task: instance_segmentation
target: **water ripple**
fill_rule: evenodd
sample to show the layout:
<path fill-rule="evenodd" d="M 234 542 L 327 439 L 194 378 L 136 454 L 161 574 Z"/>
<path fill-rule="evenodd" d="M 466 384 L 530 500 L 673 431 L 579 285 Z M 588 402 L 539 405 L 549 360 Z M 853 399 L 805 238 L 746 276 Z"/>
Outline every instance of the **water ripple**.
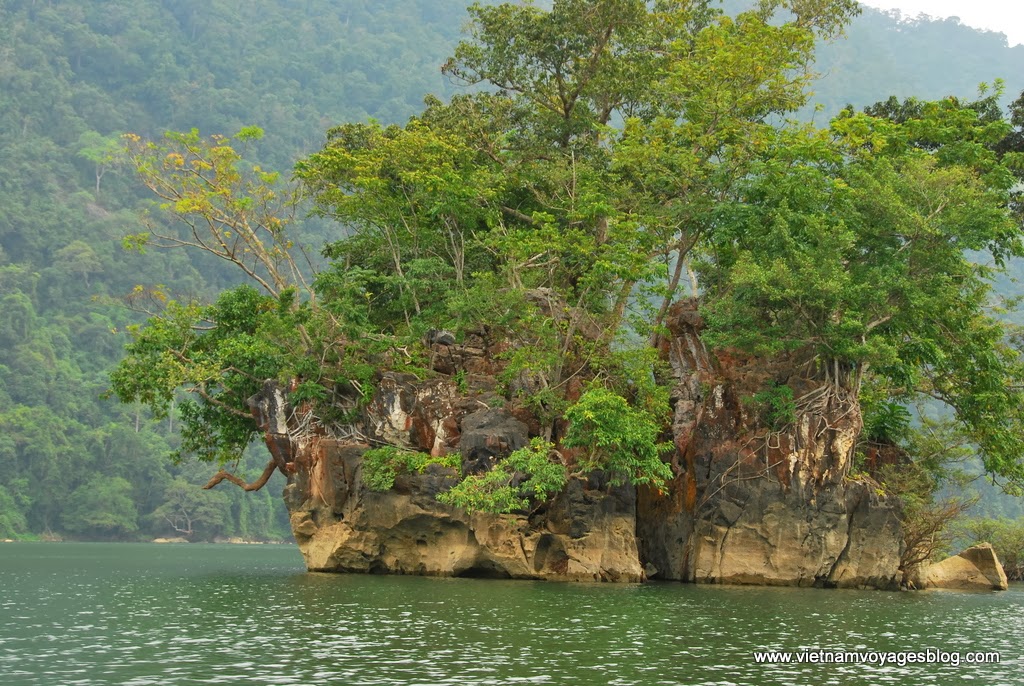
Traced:
<path fill-rule="evenodd" d="M 709 588 L 678 585 L 616 586 L 385 577 L 350 577 L 303 574 L 294 549 L 237 546 L 55 546 L 7 544 L 0 565 L 0 672 L 4 686 L 106 685 L 276 684 L 306 686 L 325 684 L 415 684 L 419 686 L 541 684 L 760 686 L 807 684 L 885 686 L 892 684 L 1024 684 L 1019 638 L 1024 632 L 1024 588 L 1001 594 L 835 592 L 786 589 Z M 757 665 L 753 650 L 912 650 L 927 649 L 1000 651 L 1004 662 L 985 666 L 830 664 Z"/>

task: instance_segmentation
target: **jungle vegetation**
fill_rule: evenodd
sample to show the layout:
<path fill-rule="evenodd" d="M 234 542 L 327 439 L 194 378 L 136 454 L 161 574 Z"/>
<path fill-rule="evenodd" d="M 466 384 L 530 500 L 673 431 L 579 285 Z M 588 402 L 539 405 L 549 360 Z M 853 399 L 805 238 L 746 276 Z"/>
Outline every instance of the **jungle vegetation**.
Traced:
<path fill-rule="evenodd" d="M 792 401 L 801 409 L 860 403 L 874 441 L 912 440 L 909 416 L 895 410 L 926 396 L 942 403 L 988 473 L 1014 489 L 1024 483 L 1024 371 L 1006 326 L 992 314 L 992 278 L 1024 251 L 1014 192 L 1021 164 L 1013 125 L 1000 113 L 1001 82 L 982 87 L 977 100 L 889 100 L 861 111 L 845 107 L 825 128 L 787 120 L 807 104 L 815 44 L 836 37 L 859 11 L 854 2 L 767 2 L 730 17 L 705 2 L 562 0 L 548 10 L 526 5 L 472 5 L 468 33 L 441 71 L 473 90 L 442 100 L 433 96 L 406 124 L 348 123 L 331 128 L 325 147 L 295 164 L 296 188 L 278 188 L 279 176 L 247 163 L 238 149 L 263 132 L 245 128 L 232 140 L 171 133 L 158 142 L 129 137 L 130 163 L 174 223 L 126 239 L 135 248 L 160 245 L 191 247 L 239 267 L 253 283 L 224 291 L 212 306 L 170 302 L 165 313 L 137 329 L 113 381 L 121 400 L 146 403 L 162 417 L 183 387 L 183 450 L 223 464 L 241 453 L 258 431 L 244 403 L 265 379 L 294 380 L 293 405 L 306 405 L 316 425 L 348 435 L 355 429 L 336 410 L 359 411 L 381 369 L 425 367 L 424 335 L 439 326 L 460 338 L 481 328 L 513 344 L 502 379 L 509 397 L 519 394 L 540 419 L 542 441 L 514 454 L 503 470 L 468 476 L 444 499 L 473 509 L 509 511 L 558 491 L 567 476 L 600 470 L 614 479 L 662 488 L 671 476 L 661 438 L 669 415 L 667 382 L 655 355 L 670 305 L 685 293 L 684 273 L 707 324 L 706 343 L 760 356 L 801 355 L 817 390 Z M 288 207 L 308 196 L 317 215 L 344 226 L 348 234 L 323 248 L 328 265 L 305 277 L 289 230 Z M 939 459 L 911 494 L 929 506 L 943 462 Z M 573 379 L 587 382 L 579 398 L 567 392 Z M 558 447 L 583 450 L 573 462 Z"/>

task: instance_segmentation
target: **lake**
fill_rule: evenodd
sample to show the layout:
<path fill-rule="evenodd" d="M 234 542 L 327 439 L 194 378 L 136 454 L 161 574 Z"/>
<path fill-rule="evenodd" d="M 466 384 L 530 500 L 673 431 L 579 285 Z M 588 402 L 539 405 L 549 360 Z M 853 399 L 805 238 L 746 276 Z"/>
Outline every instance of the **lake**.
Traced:
<path fill-rule="evenodd" d="M 294 546 L 0 543 L 0 683 L 5 686 L 237 684 L 716 684 L 786 685 L 793 684 L 1024 684 L 1024 588 L 1015 586 L 1005 593 L 899 593 L 651 584 L 643 585 L 577 585 L 565 583 L 307 574 Z M 924 651 L 928 648 L 961 656 L 974 651 L 999 651 L 999 664 L 967 664 L 850 662 L 786 664 L 757 664 L 753 651 L 796 651 L 809 661 L 813 650 L 820 660 L 845 659 L 831 651 Z"/>

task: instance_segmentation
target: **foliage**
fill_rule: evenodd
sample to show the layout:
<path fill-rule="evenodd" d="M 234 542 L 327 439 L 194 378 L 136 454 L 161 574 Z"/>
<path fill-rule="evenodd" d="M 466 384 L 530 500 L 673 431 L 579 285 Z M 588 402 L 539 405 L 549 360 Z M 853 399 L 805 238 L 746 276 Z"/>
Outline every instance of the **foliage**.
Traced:
<path fill-rule="evenodd" d="M 399 474 L 414 473 L 422 473 L 432 464 L 458 471 L 461 466 L 461 459 L 457 452 L 441 456 L 432 456 L 428 454 L 414 451 L 403 450 L 393 446 L 383 446 L 378 448 L 370 449 L 363 453 L 362 479 L 367 488 L 376 491 L 386 491 L 393 488 L 395 479 Z"/>
<path fill-rule="evenodd" d="M 909 430 L 911 417 L 910 413 L 903 405 L 890 401 L 885 401 L 874 407 L 864 416 L 864 435 L 870 441 L 881 443 L 895 443 L 904 438 Z"/>
<path fill-rule="evenodd" d="M 659 488 L 673 475 L 670 468 L 659 456 L 671 446 L 657 441 L 660 430 L 660 418 L 667 408 L 659 407 L 651 412 L 632 406 L 622 397 L 604 388 L 596 387 L 586 392 L 565 413 L 569 427 L 562 441 L 563 447 L 582 449 L 571 469 L 551 442 L 535 437 L 529 447 L 519 449 L 500 461 L 489 471 L 468 476 L 451 489 L 438 495 L 441 502 L 474 512 L 509 513 L 528 509 L 531 499 L 543 502 L 563 489 L 569 479 L 599 470 L 608 475 L 611 483 L 649 484 Z"/>
<path fill-rule="evenodd" d="M 78 142 L 79 148 L 77 155 L 94 164 L 95 186 L 95 194 L 99 196 L 102 178 L 110 169 L 116 166 L 120 146 L 117 135 L 104 136 L 94 131 L 87 131 L 79 136 Z"/>
<path fill-rule="evenodd" d="M 986 311 L 990 277 L 1010 258 L 1024 254 L 1019 230 L 1008 212 L 1016 152 L 995 152 L 1010 127 L 987 106 L 965 106 L 955 99 L 863 114 L 847 109 L 825 131 L 777 121 L 804 104 L 815 40 L 838 33 L 858 9 L 854 3 L 764 4 L 731 18 L 700 4 L 560 0 L 547 9 L 508 5 L 470 7 L 470 34 L 443 68 L 454 79 L 495 88 L 443 102 L 433 97 L 405 126 L 371 123 L 335 126 L 322 150 L 299 162 L 295 172 L 320 213 L 352 228 L 324 251 L 335 264 L 289 312 L 305 312 L 292 344 L 259 334 L 280 346 L 278 376 L 297 376 L 303 397 L 328 406 L 333 387 L 295 372 L 303 358 L 319 359 L 320 376 L 350 379 L 349 360 L 314 342 L 368 339 L 406 349 L 438 322 L 452 323 L 457 337 L 485 326 L 512 342 L 502 380 L 509 394 L 527 402 L 550 439 L 560 418 L 570 421 L 562 445 L 582 448 L 578 472 L 607 471 L 614 481 L 661 485 L 672 474 L 658 456 L 666 406 L 629 381 L 644 376 L 615 361 L 614 342 L 629 325 L 654 348 L 684 268 L 698 256 L 708 343 L 768 355 L 794 351 L 813 358 L 812 377 L 858 396 L 866 378 L 886 389 L 872 431 L 899 431 L 896 403 L 930 392 L 947 402 L 976 443 L 987 468 L 1013 481 L 1023 480 L 1024 405 L 1013 383 L 1022 371 L 998 324 Z M 205 250 L 233 262 L 274 297 L 303 284 L 294 266 L 285 274 L 256 254 L 257 270 L 199 238 L 197 215 L 223 246 L 223 226 L 238 234 L 236 214 L 265 207 L 258 226 L 275 226 L 273 176 L 255 169 L 256 185 L 237 185 L 240 155 L 218 138 L 204 144 L 195 133 L 171 135 L 185 154 L 143 143 L 153 158 L 135 157 L 135 167 Z M 226 400 L 204 389 L 205 380 L 188 387 L 200 397 L 183 403 L 185 449 L 225 456 L 250 438 L 224 411 L 241 408 L 242 394 Z M 770 427 L 794 422 L 797 403 L 787 386 L 755 397 Z M 602 378 L 573 405 L 567 399 L 568 382 L 582 375 Z M 632 303 L 659 300 L 651 322 L 625 315 Z M 191 167 L 210 169 L 214 182 L 193 191 Z M 185 382 L 197 371 L 215 382 L 202 360 L 189 358 Z M 635 340 L 630 352 L 652 374 L 654 363 Z M 362 369 L 388 363 L 364 354 L 351 367 Z M 975 264 L 964 250 L 991 254 L 993 266 Z M 271 228 L 276 259 L 289 248 Z M 176 388 L 165 382 L 158 390 L 166 398 Z M 327 335 L 310 337 L 307 323 Z"/>
<path fill-rule="evenodd" d="M 525 510 L 529 507 L 531 499 L 543 502 L 555 495 L 565 487 L 568 478 L 566 468 L 552 444 L 539 438 L 534 438 L 529 446 L 517 450 L 498 462 L 493 469 L 481 474 L 469 475 L 454 487 L 437 495 L 439 502 L 464 509 L 469 513 L 482 512 L 505 514 Z"/>
<path fill-rule="evenodd" d="M 804 79 L 789 70 L 808 59 L 815 31 L 831 32 L 855 6 L 835 2 L 827 12 L 776 26 L 769 23 L 775 3 L 732 22 L 700 3 L 649 8 L 634 0 L 605 0 L 583 11 L 577 2 L 555 2 L 552 11 L 507 5 L 471 7 L 471 40 L 459 44 L 444 70 L 459 80 L 496 86 L 499 91 L 457 97 L 447 104 L 428 98 L 426 110 L 403 127 L 351 123 L 331 130 L 326 148 L 300 162 L 296 170 L 323 214 L 355 227 L 354 235 L 329 247 L 330 257 L 376 271 L 372 303 L 382 325 L 457 316 L 443 294 L 461 299 L 482 289 L 515 304 L 525 290 L 549 289 L 544 323 L 525 311 L 515 327 L 524 333 L 521 348 L 539 360 L 540 385 L 558 389 L 573 366 L 566 358 L 586 319 L 604 332 L 605 342 L 616 334 L 633 292 L 661 269 L 655 259 L 691 248 L 695 237 L 664 232 L 683 223 L 667 209 L 681 207 L 679 191 L 648 181 L 644 171 L 656 163 L 663 172 L 705 177 L 726 166 L 716 161 L 733 148 L 736 132 L 711 124 L 711 117 L 757 128 L 766 116 L 794 108 Z M 727 61 L 730 51 L 745 50 L 746 60 L 776 49 L 788 58 L 769 61 L 743 91 L 764 96 L 735 109 L 710 113 L 706 122 L 674 124 L 740 87 L 735 63 L 713 73 L 693 66 L 702 59 Z M 673 157 L 676 145 L 698 149 L 701 168 L 679 159 L 650 159 L 652 149 Z M 552 308 L 588 315 L 551 322 Z M 672 135 L 672 148 L 655 146 L 651 137 Z M 704 50 L 698 60 L 684 46 L 697 39 Z M 625 117 L 626 125 L 616 130 L 611 122 Z M 427 268 L 428 280 L 411 273 Z M 429 297 L 428 285 L 443 297 Z M 685 193 L 687 202 L 703 193 Z M 516 51 L 507 50 L 514 35 Z"/>
<path fill-rule="evenodd" d="M 775 431 L 780 431 L 786 427 L 794 424 L 796 420 L 796 407 L 792 388 L 787 385 L 773 383 L 763 390 L 750 397 L 751 404 L 759 410 L 764 424 Z"/>
<path fill-rule="evenodd" d="M 159 417 L 165 416 L 181 387 L 196 395 L 178 402 L 177 407 L 182 423 L 182 443 L 177 455 L 195 454 L 202 460 L 224 462 L 237 458 L 251 441 L 256 430 L 251 414 L 243 410 L 247 399 L 260 389 L 264 379 L 278 377 L 286 361 L 287 348 L 275 339 L 281 328 L 278 300 L 259 294 L 251 285 L 224 292 L 213 306 L 182 305 L 170 300 L 162 316 L 151 318 L 146 326 L 129 328 L 134 340 L 127 346 L 127 355 L 111 376 L 113 388 L 122 402 L 140 402 L 148 404 Z"/>
<path fill-rule="evenodd" d="M 101 397 L 131 325 L 146 318 L 122 306 L 125 293 L 132 309 L 163 310 L 159 297 L 202 307 L 239 283 L 238 276 L 208 255 L 173 252 L 123 253 L 115 236 L 168 226 L 141 227 L 134 210 L 147 206 L 130 175 L 107 163 L 108 143 L 128 129 L 167 146 L 162 130 L 230 132 L 257 121 L 267 132 L 260 146 L 246 144 L 240 169 L 289 169 L 296 156 L 317 148 L 329 123 L 377 120 L 385 127 L 421 112 L 424 93 L 451 94 L 456 89 L 436 68 L 452 52 L 465 19 L 464 0 L 343 2 L 109 0 L 102 3 L 13 1 L 0 4 L 0 45 L 9 46 L 0 71 L 0 156 L 4 161 L 0 214 L 0 478 L 29 532 L 61 531 L 69 495 L 97 474 L 127 479 L 140 517 L 140 535 L 157 535 L 148 514 L 161 505 L 165 485 L 175 477 L 202 482 L 205 466 L 176 465 L 159 458 L 179 449 L 180 397 L 169 401 L 159 419 L 142 403 L 120 405 Z M 519 327 L 529 306 L 518 290 L 544 285 L 553 266 L 574 280 L 569 266 L 603 254 L 585 246 L 550 248 L 579 241 L 576 227 L 604 201 L 618 203 L 608 226 L 624 237 L 631 222 L 659 228 L 664 245 L 652 248 L 638 240 L 602 250 L 615 257 L 616 269 L 593 270 L 593 282 L 610 273 L 624 292 L 620 269 L 634 244 L 635 273 L 656 274 L 651 297 L 658 307 L 671 298 L 672 275 L 685 272 L 685 261 L 666 259 L 662 250 L 692 236 L 728 185 L 722 180 L 760 153 L 763 130 L 737 115 L 801 97 L 771 69 L 756 80 L 761 30 L 754 22 L 723 24 L 698 43 L 685 38 L 717 22 L 713 11 L 700 9 L 653 29 L 685 36 L 663 55 L 651 50 L 617 63 L 606 56 L 626 52 L 625 37 L 599 58 L 599 77 L 584 87 L 587 108 L 573 109 L 570 128 L 577 148 L 569 155 L 533 154 L 561 123 L 553 114 L 533 116 L 524 108 L 507 109 L 508 99 L 458 98 L 451 108 L 435 108 L 434 130 L 465 132 L 462 138 L 509 183 L 501 205 L 531 217 L 539 209 L 555 219 L 534 225 L 501 209 L 467 234 L 466 291 L 441 289 L 455 278 L 453 268 L 426 257 L 406 279 L 432 310 L 413 326 L 466 330 L 480 322 L 495 323 L 500 331 L 521 331 L 541 359 L 551 417 L 565 409 L 555 401 L 576 369 L 561 354 L 565 341 L 575 345 L 575 325 Z M 1009 49 L 997 34 L 974 31 L 954 21 L 898 20 L 868 8 L 845 28 L 851 39 L 819 45 L 814 99 L 835 115 L 846 102 L 870 103 L 892 94 L 916 93 L 928 100 L 968 91 L 982 79 L 1023 74 L 1020 52 Z M 338 321 L 308 326 L 315 340 L 329 340 L 339 329 L 349 342 L 327 356 L 332 375 L 311 375 L 304 390 L 319 398 L 339 383 L 369 389 L 377 359 L 420 334 L 384 341 L 360 336 L 393 332 L 380 314 L 412 305 L 393 296 L 399 287 L 393 273 L 355 270 L 358 257 L 319 273 L 324 308 Z M 691 102 L 688 128 L 666 118 L 655 128 L 638 105 L 632 140 L 601 129 L 602 145 L 616 144 L 619 158 L 602 167 L 580 151 L 591 111 L 600 114 L 600 93 L 622 93 L 637 103 L 680 87 L 677 104 Z M 287 515 L 279 498 L 231 492 L 224 508 L 228 535 L 271 537 L 287 530 Z M 577 4 L 551 20 L 539 9 L 500 20 L 530 29 L 531 55 L 544 58 L 544 31 L 569 36 Z M 787 41 L 777 41 L 765 61 L 799 66 L 786 72 L 806 82 L 801 39 L 789 28 Z M 295 245 L 337 241 L 348 229 L 314 221 L 292 223 Z M 634 7 L 621 3 L 627 38 L 650 29 Z M 594 193 L 610 170 L 629 183 L 621 193 Z M 637 297 L 623 304 L 626 320 L 648 326 L 658 316 L 639 317 Z M 607 382 L 634 404 L 633 383 L 616 372 Z M 239 469 L 260 471 L 267 455 L 250 447 Z M 671 57 L 676 64 L 651 82 L 643 70 Z M 578 358 L 608 360 L 606 353 L 587 345 Z M 490 256 L 499 238 L 510 259 L 500 264 Z M 555 93 L 557 81 L 534 78 L 538 92 Z M 613 309 L 591 288 L 587 307 Z M 1018 285 L 1001 277 L 1000 294 L 1013 294 Z M 576 67 L 569 49 L 558 66 Z M 571 84 L 582 84 L 585 72 L 574 70 Z M 453 324 L 428 319 L 441 310 Z M 655 251 L 661 264 L 639 263 Z M 724 127 L 716 145 L 714 121 Z M 484 172 L 466 177 L 486 182 Z"/>
<path fill-rule="evenodd" d="M 658 439 L 667 407 L 661 408 L 661 413 L 650 412 L 629 405 L 626 399 L 604 388 L 596 387 L 584 393 L 577 402 L 566 411 L 566 418 L 570 423 L 562 444 L 569 448 L 582 448 L 583 452 L 577 460 L 577 470 L 584 473 L 596 470 L 606 472 L 614 483 L 626 482 L 660 487 L 672 477 L 671 467 L 662 461 L 660 455 L 673 447 L 671 443 L 659 443 Z"/>
<path fill-rule="evenodd" d="M 235 148 L 264 137 L 259 127 L 244 127 L 231 139 L 216 135 L 207 140 L 200 137 L 197 128 L 187 133 L 167 132 L 162 143 L 142 140 L 137 134 L 126 134 L 125 158 L 139 179 L 159 200 L 158 210 L 171 216 L 173 229 L 164 229 L 159 222 L 152 222 L 149 231 L 125 236 L 125 247 L 143 251 L 148 247 L 186 247 L 210 254 L 233 265 L 273 297 L 281 297 L 286 289 L 307 285 L 296 260 L 296 248 L 288 224 L 297 199 L 291 191 L 278 189 L 279 174 L 265 171 L 258 165 L 244 165 L 243 152 Z"/>
<path fill-rule="evenodd" d="M 559 0 L 549 10 L 531 6 L 471 6 L 469 39 L 459 44 L 443 70 L 457 80 L 494 88 L 444 101 L 434 98 L 405 125 L 346 124 L 330 130 L 326 147 L 297 164 L 297 175 L 316 203 L 318 213 L 352 227 L 351 235 L 329 246 L 325 255 L 357 272 L 365 290 L 365 323 L 404 342 L 442 320 L 459 334 L 484 327 L 512 342 L 501 379 L 508 394 L 526 403 L 542 423 L 542 438 L 550 439 L 560 418 L 570 420 L 563 446 L 582 448 L 577 473 L 604 470 L 616 481 L 661 485 L 672 474 L 658 454 L 667 447 L 657 441 L 667 414 L 667 393 L 653 384 L 655 356 L 637 341 L 616 351 L 617 340 L 627 325 L 644 340 L 657 332 L 676 290 L 682 263 L 712 225 L 710 198 L 730 187 L 763 151 L 773 129 L 768 118 L 794 110 L 802 104 L 815 37 L 831 36 L 858 10 L 853 2 L 835 2 L 825 6 L 768 2 L 733 19 L 703 3 L 646 3 L 635 0 L 606 0 L 596 3 Z M 505 466 L 482 486 L 469 480 L 466 487 L 501 494 L 499 509 L 507 510 L 523 500 Z M 573 406 L 566 396 L 570 380 L 597 372 L 606 387 L 593 387 Z M 657 293 L 661 307 L 646 324 L 628 310 Z M 677 266 L 669 288 L 660 279 L 670 262 Z"/>
<path fill-rule="evenodd" d="M 0 486 L 0 538 L 7 539 L 12 539 L 27 533 L 27 522 L 25 517 L 12 495 L 2 486 Z"/>
<path fill-rule="evenodd" d="M 571 425 L 564 444 L 584 448 L 583 471 L 607 470 L 615 480 L 661 484 L 669 472 L 657 456 L 658 415 L 666 409 L 643 384 L 636 385 L 637 408 L 611 391 L 591 390 L 571 409 L 565 399 L 568 382 L 596 364 L 610 386 L 626 386 L 643 375 L 614 359 L 612 345 L 627 320 L 626 309 L 663 271 L 658 258 L 682 260 L 701 234 L 701 220 L 681 223 L 671 208 L 730 184 L 758 151 L 734 143 L 768 126 L 766 118 L 799 106 L 815 35 L 831 36 L 857 9 L 847 0 L 820 7 L 769 2 L 732 20 L 700 3 L 647 5 L 636 0 L 608 0 L 588 5 L 562 0 L 551 9 L 472 6 L 471 39 L 459 45 L 444 70 L 456 79 L 500 88 L 443 101 L 429 97 L 425 111 L 404 125 L 345 124 L 330 130 L 326 147 L 297 164 L 296 173 L 320 213 L 352 228 L 324 252 L 335 264 L 307 285 L 287 224 L 297 194 L 276 189 L 277 175 L 245 161 L 241 147 L 262 136 L 262 130 L 248 126 L 232 139 L 169 132 L 160 143 L 127 135 L 127 161 L 175 224 L 127 237 L 129 247 L 186 247 L 232 264 L 264 291 L 242 287 L 224 292 L 212 307 L 170 302 L 143 327 L 133 329 L 128 355 L 111 378 L 121 401 L 149 404 L 160 417 L 181 391 L 188 393 L 178 404 L 183 440 L 178 454 L 225 462 L 239 456 L 256 431 L 245 401 L 263 379 L 297 380 L 296 400 L 307 401 L 321 424 L 349 385 L 366 397 L 365 372 L 388 364 L 386 348 L 405 350 L 438 321 L 458 323 L 455 334 L 500 322 L 515 341 L 507 361 L 507 387 L 530 402 L 549 436 L 564 412 Z M 660 163 L 693 179 L 696 188 L 682 194 L 642 178 L 656 148 Z M 465 302 L 505 304 L 498 318 L 466 318 Z M 678 145 L 698 150 L 697 162 L 677 158 Z M 633 354 L 650 371 L 653 361 L 642 349 Z M 660 288 L 663 314 L 673 289 Z M 510 36 L 520 37 L 516 53 L 506 50 Z M 756 62 L 753 79 L 737 77 Z M 651 146 L 656 136 L 671 145 Z"/>
<path fill-rule="evenodd" d="M 877 476 L 886 492 L 899 496 L 903 505 L 900 516 L 905 546 L 900 565 L 906 583 L 922 564 L 948 553 L 948 532 L 958 519 L 977 502 L 977 498 L 962 493 L 970 479 L 961 467 L 973 454 L 969 437 L 956 422 L 948 419 L 934 419 L 921 415 L 918 426 L 909 431 L 905 444 L 907 453 L 911 458 L 904 463 L 886 465 L 879 469 Z M 951 492 L 943 492 L 941 487 L 952 485 Z"/>
<path fill-rule="evenodd" d="M 869 383 L 861 387 L 860 401 L 863 421 L 862 437 L 868 441 L 881 444 L 902 445 L 911 438 L 911 425 L 913 417 L 905 405 L 890 398 L 884 385 Z"/>
<path fill-rule="evenodd" d="M 880 473 L 887 493 L 898 495 L 903 502 L 900 518 L 904 542 L 904 549 L 899 562 L 905 584 L 923 564 L 948 554 L 947 541 L 944 535 L 948 527 L 974 504 L 974 499 L 959 497 L 935 498 L 937 484 L 933 475 L 918 463 L 897 467 L 885 466 Z"/>
<path fill-rule="evenodd" d="M 786 145 L 785 152 L 758 164 L 735 199 L 717 209 L 720 225 L 699 268 L 707 292 L 703 309 L 709 324 L 708 342 L 766 354 L 797 350 L 814 352 L 821 379 L 859 394 L 866 379 L 887 389 L 887 401 L 900 403 L 925 395 L 944 401 L 978 445 L 987 470 L 1017 483 L 1024 477 L 1019 456 L 1024 448 L 1024 398 L 1019 391 L 1022 369 L 1017 352 L 1007 344 L 1005 327 L 989 312 L 991 277 L 1024 250 L 1019 225 L 1006 210 L 1015 179 L 1012 155 L 999 156 L 993 148 L 1008 132 L 1008 124 L 953 99 L 919 106 L 919 115 L 900 121 L 847 111 L 834 121 L 829 132 L 782 134 L 775 145 Z M 989 255 L 988 264 L 972 256 Z"/>
<path fill-rule="evenodd" d="M 61 516 L 64 528 L 71 533 L 103 537 L 115 536 L 133 533 L 138 529 L 137 518 L 138 514 L 131 496 L 132 486 L 127 480 L 119 477 L 110 478 L 97 476 L 73 491 L 70 495 L 68 504 Z"/>
<path fill-rule="evenodd" d="M 136 310 L 163 311 L 162 297 L 186 306 L 214 302 L 221 291 L 238 286 L 239 278 L 209 257 L 151 249 L 144 254 L 122 252 L 117 236 L 142 232 L 168 229 L 155 211 L 150 226 L 141 227 L 136 210 L 148 206 L 134 181 L 110 154 L 122 145 L 119 130 L 157 137 L 167 129 L 230 132 L 256 120 L 268 131 L 262 145 L 238 145 L 246 160 L 238 166 L 288 169 L 297 155 L 322 141 L 324 122 L 376 117 L 384 121 L 402 121 L 420 107 L 424 93 L 449 89 L 436 67 L 444 59 L 465 17 L 463 0 L 440 0 L 411 9 L 407 1 L 385 0 L 367 5 L 312 0 L 298 7 L 275 0 L 190 2 L 115 0 L 94 4 L 56 0 L 43 4 L 18 0 L 0 3 L 0 44 L 7 46 L 0 71 L 0 153 L 6 174 L 0 184 L 0 485 L 13 499 L 12 520 L 19 532 L 67 534 L 62 517 L 71 502 L 69 496 L 96 475 L 127 479 L 139 518 L 137 533 L 74 532 L 75 538 L 155 536 L 166 533 L 150 515 L 162 502 L 164 485 L 176 477 L 205 482 L 207 467 L 167 462 L 162 457 L 180 449 L 180 397 L 166 402 L 167 415 L 158 418 L 142 403 L 121 405 L 103 397 L 111 370 L 122 355 L 127 327 L 145 320 Z M 287 511 L 278 497 L 232 494 L 221 503 L 226 535 L 278 539 L 288 531 Z M 307 220 L 294 228 L 293 242 L 317 245 L 338 231 Z M 239 469 L 248 470 L 266 454 L 250 447 Z M 280 490 L 284 477 L 277 476 L 269 490 Z"/>

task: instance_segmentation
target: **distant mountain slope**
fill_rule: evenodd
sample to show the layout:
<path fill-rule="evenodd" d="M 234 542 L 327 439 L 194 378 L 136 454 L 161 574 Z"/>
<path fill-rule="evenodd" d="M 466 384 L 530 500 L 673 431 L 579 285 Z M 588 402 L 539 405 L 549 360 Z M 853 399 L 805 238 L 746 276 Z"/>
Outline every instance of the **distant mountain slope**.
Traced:
<path fill-rule="evenodd" d="M 1006 84 L 1007 101 L 1015 99 L 1024 88 L 1024 46 L 1008 47 L 1005 36 L 999 33 L 977 30 L 953 20 L 926 20 L 918 18 L 901 18 L 895 13 L 888 13 L 865 7 L 862 13 L 847 30 L 847 38 L 820 48 L 817 69 L 824 77 L 814 88 L 814 101 L 823 105 L 827 114 L 834 113 L 848 103 L 861 107 L 894 95 L 901 98 L 912 96 L 924 99 L 937 99 L 948 95 L 973 96 L 979 83 L 1003 79 Z"/>

